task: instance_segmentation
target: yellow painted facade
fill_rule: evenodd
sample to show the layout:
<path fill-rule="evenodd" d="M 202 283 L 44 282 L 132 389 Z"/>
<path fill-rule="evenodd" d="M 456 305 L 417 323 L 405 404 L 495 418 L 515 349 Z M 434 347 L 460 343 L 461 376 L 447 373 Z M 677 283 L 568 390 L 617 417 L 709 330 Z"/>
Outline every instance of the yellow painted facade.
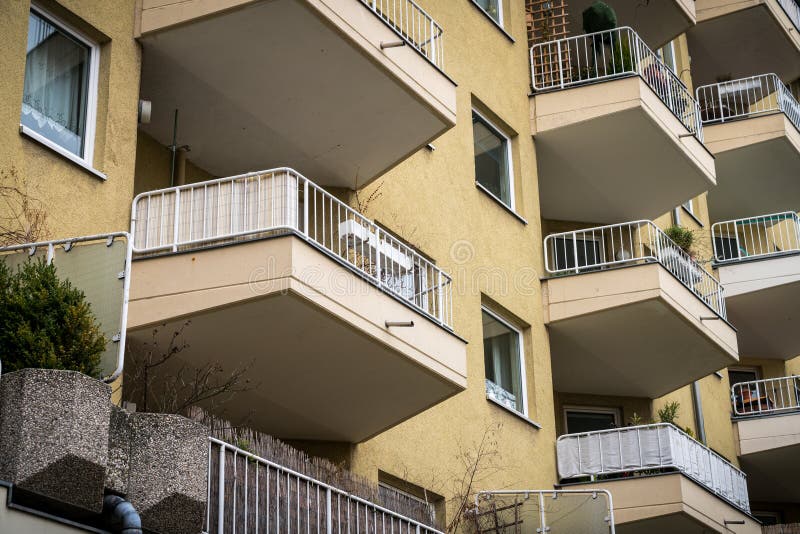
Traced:
<path fill-rule="evenodd" d="M 370 480 L 385 476 L 442 495 L 448 503 L 444 521 L 452 519 L 468 460 L 482 447 L 490 449 L 470 491 L 513 488 L 550 489 L 558 484 L 555 445 L 557 437 L 565 433 L 565 406 L 618 408 L 622 424 L 657 421 L 657 412 L 670 401 L 681 403 L 676 425 L 698 435 L 691 384 L 656 399 L 555 390 L 542 292 L 545 271 L 543 240 L 549 234 L 596 226 L 600 223 L 544 219 L 541 214 L 536 138 L 531 130 L 530 69 L 524 0 L 503 0 L 504 21 L 502 30 L 470 0 L 418 0 L 447 32 L 446 73 L 456 84 L 456 125 L 357 192 L 330 187 L 332 195 L 347 202 L 424 254 L 453 277 L 453 331 L 466 341 L 467 389 L 376 436 L 357 444 L 292 441 L 297 447 L 331 458 Z M 36 197 L 47 207 L 49 231 L 42 238 L 76 236 L 128 229 L 134 195 L 170 186 L 171 151 L 136 126 L 143 49 L 137 39 L 135 1 L 50 0 L 41 4 L 97 40 L 101 49 L 94 161 L 91 166 L 108 177 L 103 180 L 19 132 L 29 1 L 15 0 L 0 3 L 0 31 L 4 44 L 0 56 L 0 95 L 0 171 L 16 170 Z M 482 308 L 499 316 L 521 332 L 526 414 L 518 414 L 486 398 Z M 473 111 L 488 119 L 510 139 L 513 183 L 513 210 L 476 185 L 473 137 Z M 738 467 L 737 440 L 731 418 L 731 386 L 726 368 L 698 380 L 707 445 Z M 677 223 L 695 232 L 694 257 L 715 276 L 707 192 L 692 199 L 691 213 L 684 206 L 653 219 L 662 230 Z M 800 375 L 800 356 L 785 362 L 741 354 L 739 366 L 760 368 L 763 378 Z M 689 41 L 684 34 L 674 41 L 677 74 L 692 91 Z M 190 151 L 181 165 L 181 182 L 192 183 L 218 178 L 194 162 Z M 785 519 L 799 518 L 795 504 L 762 505 L 786 511 Z M 575 373 L 591 373 L 592 369 L 576 369 Z M 415 395 L 412 383 L 406 394 Z"/>

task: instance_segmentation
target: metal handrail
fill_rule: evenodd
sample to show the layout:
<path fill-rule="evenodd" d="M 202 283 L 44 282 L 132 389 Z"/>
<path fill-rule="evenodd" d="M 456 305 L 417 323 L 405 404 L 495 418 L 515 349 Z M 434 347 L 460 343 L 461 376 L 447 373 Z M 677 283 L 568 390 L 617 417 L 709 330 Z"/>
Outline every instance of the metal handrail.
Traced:
<path fill-rule="evenodd" d="M 445 328 L 452 330 L 452 278 L 427 259 L 340 200 L 290 168 L 278 168 L 142 193 L 133 200 L 131 228 L 134 253 L 141 254 L 162 251 L 176 252 L 213 244 L 234 243 L 276 235 L 293 234 L 307 241 L 380 288 L 409 305 Z"/>
<path fill-rule="evenodd" d="M 338 488 L 283 466 L 213 437 L 209 437 L 208 480 L 206 513 L 203 532 L 207 534 L 219 534 L 238 531 L 237 526 L 243 532 L 271 532 L 273 527 L 275 532 L 321 532 L 329 534 L 361 530 L 383 534 L 406 532 L 418 534 L 444 534 L 434 528 Z"/>
<path fill-rule="evenodd" d="M 558 472 L 561 479 L 640 472 L 663 469 L 675 469 L 700 484 L 738 508 L 749 513 L 750 508 L 745 474 L 721 456 L 669 422 L 563 435 L 557 439 Z"/>
<path fill-rule="evenodd" d="M 565 500 L 572 498 L 588 497 L 593 500 L 603 495 L 606 503 L 606 515 L 600 519 L 608 526 L 608 534 L 615 534 L 615 526 L 612 495 L 608 490 L 600 489 L 541 490 L 515 489 L 508 490 L 498 490 L 478 491 L 475 495 L 475 516 L 488 515 L 489 512 L 481 512 L 480 506 L 482 502 L 496 501 L 510 498 L 514 498 L 514 504 L 502 504 L 503 511 L 499 507 L 494 512 L 513 511 L 507 514 L 518 521 L 502 521 L 508 527 L 518 526 L 521 521 L 521 517 L 532 517 L 534 512 L 538 517 L 538 525 L 526 525 L 531 533 L 535 527 L 537 532 L 550 532 L 550 525 L 554 525 L 566 517 L 564 509 L 550 510 L 547 505 L 550 501 Z M 533 502 L 535 509 L 528 514 L 519 510 L 528 502 Z M 490 531 L 498 531 L 495 523 L 489 523 Z M 587 531 L 594 531 L 594 525 L 584 525 Z M 567 513 L 580 511 L 580 507 L 570 509 Z M 491 519 L 497 519 L 496 515 Z"/>
<path fill-rule="evenodd" d="M 696 97 L 700 105 L 704 125 L 748 118 L 764 114 L 783 112 L 793 125 L 800 131 L 800 105 L 789 89 L 776 74 L 764 74 L 745 78 L 701 86 L 696 89 Z"/>
<path fill-rule="evenodd" d="M 800 375 L 791 375 L 793 376 L 758 380 L 738 383 L 731 385 L 731 397 L 735 416 L 751 416 L 772 415 L 789 411 L 800 411 Z"/>
<path fill-rule="evenodd" d="M 718 222 L 712 225 L 712 239 L 714 254 L 714 263 L 720 264 L 746 261 L 768 257 L 775 257 L 800 252 L 800 218 L 796 212 L 782 212 L 777 213 Z"/>
<path fill-rule="evenodd" d="M 640 76 L 670 110 L 699 141 L 703 141 L 702 123 L 699 107 L 692 93 L 680 79 L 647 45 L 630 26 L 561 39 L 533 45 L 530 50 L 530 61 L 533 90 L 538 91 L 557 90 L 635 75 Z"/>
<path fill-rule="evenodd" d="M 701 265 L 673 241 L 654 222 L 647 220 L 634 221 L 547 235 L 544 241 L 545 268 L 550 274 L 584 273 L 612 267 L 657 262 L 670 272 L 686 287 L 722 318 L 727 319 L 723 285 Z"/>
<path fill-rule="evenodd" d="M 442 71 L 444 67 L 444 37 L 442 27 L 424 10 L 413 0 L 360 0 L 362 4 L 372 11 L 388 25 L 409 45 L 418 51 L 430 62 Z"/>

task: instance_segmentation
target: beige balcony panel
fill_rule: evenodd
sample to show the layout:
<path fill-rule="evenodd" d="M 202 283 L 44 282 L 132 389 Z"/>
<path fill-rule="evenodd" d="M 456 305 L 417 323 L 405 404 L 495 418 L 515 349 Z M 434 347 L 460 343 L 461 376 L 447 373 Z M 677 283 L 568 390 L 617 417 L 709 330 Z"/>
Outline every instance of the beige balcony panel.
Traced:
<path fill-rule="evenodd" d="M 682 474 L 674 474 L 606 481 L 589 486 L 610 491 L 612 495 L 617 534 L 700 534 L 713 533 L 760 534 L 760 525 L 754 519 Z M 736 524 L 731 521 L 745 524 Z"/>
<path fill-rule="evenodd" d="M 352 188 L 363 186 L 455 125 L 456 98 L 455 83 L 411 45 L 381 49 L 381 44 L 403 43 L 401 37 L 383 20 L 359 0 L 275 0 L 264 2 L 237 0 L 144 0 L 140 16 L 140 41 L 143 47 L 141 97 L 153 101 L 153 122 L 140 128 L 164 145 L 172 144 L 173 110 L 179 109 L 178 140 L 191 148 L 191 161 L 212 175 L 223 176 L 290 163 L 300 172 L 314 176 L 321 185 Z M 421 26 L 430 33 L 430 19 Z"/>
<path fill-rule="evenodd" d="M 797 483 L 800 473 L 800 413 L 792 412 L 780 415 L 740 419 L 734 424 L 738 438 L 738 444 L 740 460 L 743 470 L 747 473 L 750 495 L 753 501 L 795 502 L 800 501 L 800 487 Z"/>
<path fill-rule="evenodd" d="M 654 218 L 716 185 L 713 155 L 688 130 L 639 76 L 533 95 L 530 100 L 537 155 L 542 216 L 549 219 L 614 223 L 621 221 Z"/>
<path fill-rule="evenodd" d="M 694 0 L 663 0 L 646 3 L 639 0 L 622 0 L 613 3 L 618 21 L 618 26 L 629 26 L 635 28 L 637 32 L 653 50 L 659 48 L 686 31 L 695 24 L 696 18 Z M 594 0 L 570 0 L 569 5 L 569 15 L 573 30 L 577 32 L 582 26 L 582 12 L 591 5 Z"/>
<path fill-rule="evenodd" d="M 797 334 L 798 304 L 800 300 L 800 255 L 765 257 L 765 258 L 720 266 L 718 270 L 720 279 L 726 289 L 726 300 L 730 321 L 737 328 L 740 354 L 787 360 L 800 354 L 800 339 Z"/>
<path fill-rule="evenodd" d="M 654 263 L 549 279 L 545 281 L 544 300 L 546 321 L 549 327 L 555 389 L 562 392 L 656 398 L 738 361 L 736 331 L 660 265 Z"/>
<path fill-rule="evenodd" d="M 697 25 L 688 31 L 689 47 L 692 52 L 692 76 L 695 86 L 716 82 L 721 77 L 741 78 L 764 72 L 773 72 L 786 81 L 800 77 L 800 33 L 796 26 L 800 21 L 793 23 L 779 1 L 790 3 L 792 0 L 696 0 Z"/>
<path fill-rule="evenodd" d="M 466 386 L 466 343 L 374 286 L 295 235 L 277 238 L 135 260 L 128 321 L 130 343 L 149 341 L 153 327 L 165 322 L 164 336 L 188 319 L 192 321 L 186 332 L 190 348 L 180 355 L 188 364 L 221 361 L 228 369 L 253 362 L 248 375 L 255 389 L 238 395 L 225 409 L 235 421 L 246 420 L 256 428 L 284 438 L 358 442 L 383 431 L 463 390 Z M 413 328 L 385 327 L 385 321 L 414 321 Z"/>
<path fill-rule="evenodd" d="M 704 127 L 706 145 L 716 157 L 718 185 L 710 191 L 708 201 L 711 221 L 731 219 L 750 213 L 771 213 L 795 209 L 800 203 L 800 133 L 782 112 L 769 115 L 717 124 L 709 124 Z"/>

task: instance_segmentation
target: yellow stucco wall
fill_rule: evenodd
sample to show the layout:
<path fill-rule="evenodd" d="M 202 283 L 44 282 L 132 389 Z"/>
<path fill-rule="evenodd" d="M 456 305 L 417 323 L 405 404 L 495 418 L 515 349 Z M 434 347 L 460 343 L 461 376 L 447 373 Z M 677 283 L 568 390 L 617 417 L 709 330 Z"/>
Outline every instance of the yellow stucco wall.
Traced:
<path fill-rule="evenodd" d="M 360 473 L 375 479 L 379 469 L 450 498 L 454 495 L 453 479 L 464 474 L 463 453 L 473 452 L 487 433 L 494 454 L 481 474 L 480 488 L 525 487 L 551 488 L 555 480 L 555 426 L 548 341 L 543 323 L 539 277 L 542 273 L 541 239 L 535 154 L 529 126 L 529 73 L 523 0 L 513 0 L 505 15 L 506 29 L 516 40 L 515 44 L 473 6 L 445 0 L 428 0 L 425 7 L 447 31 L 447 39 L 460 45 L 448 49 L 447 72 L 457 83 L 457 126 L 434 141 L 436 151 L 421 150 L 370 186 L 363 196 L 379 187 L 382 194 L 369 204 L 366 215 L 382 221 L 429 255 L 457 280 L 453 301 L 455 331 L 468 340 L 468 390 L 354 449 L 352 468 Z M 481 311 L 482 302 L 523 329 L 525 369 L 531 419 L 542 425 L 541 429 L 485 399 Z M 512 142 L 516 212 L 528 222 L 524 223 L 475 186 L 471 113 L 473 105 L 507 124 Z"/>
<path fill-rule="evenodd" d="M 133 38 L 135 0 L 116 0 L 112 2 L 98 2 L 94 0 L 63 0 L 58 4 L 45 1 L 40 4 L 100 43 L 100 56 L 96 133 L 93 167 L 108 176 L 104 181 L 46 147 L 20 134 L 19 129 L 25 65 L 29 2 L 22 0 L 0 1 L 0 33 L 4 42 L 0 52 L 0 92 L 3 96 L 0 109 L 0 169 L 7 172 L 13 167 L 27 184 L 28 195 L 39 200 L 47 211 L 49 232 L 41 238 L 68 237 L 128 229 L 134 174 L 140 65 L 140 47 Z"/>

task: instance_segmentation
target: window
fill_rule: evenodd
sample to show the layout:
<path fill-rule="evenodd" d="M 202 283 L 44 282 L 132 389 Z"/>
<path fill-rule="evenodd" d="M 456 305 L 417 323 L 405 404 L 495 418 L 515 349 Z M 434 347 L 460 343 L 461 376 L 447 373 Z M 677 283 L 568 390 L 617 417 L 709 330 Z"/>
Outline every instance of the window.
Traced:
<path fill-rule="evenodd" d="M 483 330 L 484 354 L 487 396 L 494 401 L 506 407 L 522 414 L 526 414 L 525 383 L 524 371 L 522 364 L 522 344 L 521 333 L 497 316 L 483 308 L 482 314 Z"/>
<path fill-rule="evenodd" d="M 384 505 L 390 504 L 402 513 L 415 519 L 420 519 L 440 527 L 444 525 L 445 511 L 445 500 L 443 496 L 382 471 L 378 471 L 379 481 L 378 486 L 379 494 Z"/>
<path fill-rule="evenodd" d="M 759 380 L 759 373 L 757 368 L 730 368 L 728 373 L 731 386 L 738 383 L 749 382 Z"/>
<path fill-rule="evenodd" d="M 503 22 L 502 4 L 502 0 L 473 0 L 486 14 L 502 26 Z"/>
<path fill-rule="evenodd" d="M 601 249 L 601 242 L 598 240 L 586 239 L 556 238 L 552 240 L 553 254 L 555 261 L 555 270 L 575 269 L 577 257 L 577 267 L 582 267 L 590 265 L 597 265 L 603 261 Z"/>
<path fill-rule="evenodd" d="M 620 415 L 619 410 L 614 408 L 574 407 L 565 407 L 564 412 L 566 431 L 568 433 L 579 433 L 610 429 L 619 427 Z"/>
<path fill-rule="evenodd" d="M 674 44 L 675 43 L 671 42 L 658 50 L 658 54 L 663 63 L 674 73 L 677 73 L 676 61 L 675 57 Z"/>
<path fill-rule="evenodd" d="M 693 200 L 694 199 L 690 199 L 690 200 L 683 204 L 682 205 L 683 208 L 689 213 L 693 215 L 694 215 Z"/>
<path fill-rule="evenodd" d="M 474 140 L 476 180 L 479 185 L 504 204 L 514 210 L 511 164 L 510 140 L 477 112 L 473 111 L 473 136 Z"/>
<path fill-rule="evenodd" d="M 37 9 L 32 8 L 29 15 L 26 61 L 20 123 L 25 133 L 73 159 L 77 158 L 84 163 L 92 164 L 98 56 L 98 46 L 62 24 L 57 24 L 53 19 Z"/>

